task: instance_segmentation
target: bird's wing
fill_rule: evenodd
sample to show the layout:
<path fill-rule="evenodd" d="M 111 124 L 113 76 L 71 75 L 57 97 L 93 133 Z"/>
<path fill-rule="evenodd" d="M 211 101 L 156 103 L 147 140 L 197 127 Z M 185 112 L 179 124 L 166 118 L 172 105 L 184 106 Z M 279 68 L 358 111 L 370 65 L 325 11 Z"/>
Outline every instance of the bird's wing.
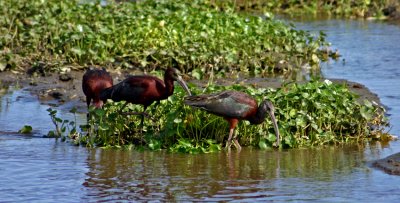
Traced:
<path fill-rule="evenodd" d="M 247 94 L 235 91 L 223 91 L 223 92 L 212 94 L 203 95 L 195 96 L 190 96 L 185 98 L 185 104 L 203 109 L 211 113 L 222 116 L 227 117 L 243 118 L 253 108 L 252 103 L 248 103 L 249 97 Z"/>
<path fill-rule="evenodd" d="M 144 80 L 137 76 L 132 76 L 128 78 L 116 86 L 112 95 L 113 101 L 114 99 L 115 98 L 123 98 L 128 101 L 140 97 L 147 88 L 148 84 Z"/>

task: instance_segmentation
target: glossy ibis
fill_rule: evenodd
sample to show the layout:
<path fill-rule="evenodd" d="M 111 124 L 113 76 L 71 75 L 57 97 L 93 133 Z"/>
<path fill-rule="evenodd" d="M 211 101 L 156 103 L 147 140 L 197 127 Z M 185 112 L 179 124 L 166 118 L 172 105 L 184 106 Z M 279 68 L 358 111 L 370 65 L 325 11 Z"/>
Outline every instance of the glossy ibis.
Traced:
<path fill-rule="evenodd" d="M 277 143 L 278 147 L 280 138 L 278 126 L 274 114 L 274 106 L 269 100 L 265 100 L 257 107 L 257 101 L 245 93 L 237 91 L 224 91 L 217 93 L 193 96 L 185 97 L 185 104 L 203 109 L 208 112 L 225 118 L 229 122 L 230 126 L 229 136 L 227 141 L 226 146 L 229 150 L 231 143 L 233 134 L 236 126 L 240 120 L 248 120 L 252 124 L 258 124 L 262 123 L 265 119 L 266 113 L 270 115 L 276 135 Z M 234 140 L 235 145 L 239 151 L 241 147 L 237 140 L 235 135 Z"/>
<path fill-rule="evenodd" d="M 143 122 L 145 114 L 146 108 L 156 101 L 157 103 L 161 100 L 167 99 L 171 95 L 173 94 L 174 88 L 174 81 L 177 81 L 190 96 L 192 94 L 183 79 L 181 78 L 180 73 L 177 69 L 173 68 L 168 68 L 165 72 L 164 77 L 164 81 L 156 77 L 148 75 L 136 75 L 127 77 L 126 79 L 115 85 L 102 91 L 100 97 L 104 102 L 104 100 L 111 99 L 116 102 L 121 101 L 126 101 L 126 103 L 123 107 L 124 108 L 126 104 L 131 103 L 134 104 L 141 104 L 145 107 L 142 113 L 140 113 L 142 116 L 141 125 L 143 128 Z"/>
<path fill-rule="evenodd" d="M 86 98 L 87 107 L 89 108 L 90 104 L 93 99 L 93 105 L 97 108 L 101 108 L 104 102 L 100 99 L 100 95 L 101 91 L 112 86 L 113 86 L 113 80 L 110 74 L 103 68 L 104 69 L 93 69 L 87 70 L 83 76 L 82 83 L 82 88 Z"/>

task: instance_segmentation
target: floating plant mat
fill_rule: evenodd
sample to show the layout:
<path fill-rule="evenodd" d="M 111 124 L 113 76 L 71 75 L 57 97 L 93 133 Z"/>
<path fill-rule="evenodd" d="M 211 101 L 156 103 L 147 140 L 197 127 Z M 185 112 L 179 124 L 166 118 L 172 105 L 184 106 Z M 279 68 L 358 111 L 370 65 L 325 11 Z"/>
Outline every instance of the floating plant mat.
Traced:
<path fill-rule="evenodd" d="M 354 142 L 362 142 L 366 140 L 386 140 L 392 137 L 384 132 L 387 125 L 387 119 L 384 115 L 384 109 L 376 103 L 366 100 L 359 102 L 356 95 L 350 92 L 345 85 L 335 84 L 328 80 L 323 81 L 313 80 L 304 84 L 287 84 L 276 90 L 272 89 L 244 87 L 239 85 L 229 86 L 220 86 L 210 85 L 204 89 L 191 88 L 194 94 L 217 92 L 229 89 L 243 91 L 260 101 L 268 98 L 274 105 L 276 109 L 275 114 L 281 135 L 281 147 L 286 148 L 292 148 L 331 144 Z M 107 102 L 103 109 L 90 109 L 91 118 L 88 126 L 84 127 L 82 132 L 77 130 L 77 126 L 74 122 L 68 126 L 69 121 L 65 122 L 61 118 L 53 119 L 61 124 L 65 123 L 64 128 L 73 130 L 62 132 L 59 136 L 70 137 L 77 144 L 81 144 L 89 146 L 101 146 L 105 147 L 126 146 L 146 147 L 153 150 L 168 149 L 175 151 L 193 153 L 210 152 L 220 150 L 228 134 L 228 124 L 224 119 L 200 110 L 196 110 L 183 104 L 183 99 L 186 94 L 181 88 L 177 87 L 174 94 L 159 104 L 150 106 L 146 112 L 153 118 L 145 118 L 144 130 L 141 134 L 140 117 L 135 115 L 127 116 L 120 112 L 124 102 Z M 276 140 L 272 123 L 268 116 L 262 125 L 251 125 L 246 121 L 241 121 L 237 128 L 239 143 L 244 146 L 254 146 L 264 149 L 271 148 Z M 143 112 L 142 105 L 129 105 L 122 112 Z M 57 117 L 56 112 L 52 111 L 51 117 Z"/>

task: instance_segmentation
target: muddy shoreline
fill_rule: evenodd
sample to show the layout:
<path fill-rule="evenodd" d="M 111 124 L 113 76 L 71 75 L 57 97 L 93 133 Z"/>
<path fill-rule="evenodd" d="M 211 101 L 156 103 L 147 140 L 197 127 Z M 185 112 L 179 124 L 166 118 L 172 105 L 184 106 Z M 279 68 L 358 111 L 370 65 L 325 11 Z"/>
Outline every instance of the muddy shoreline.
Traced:
<path fill-rule="evenodd" d="M 43 104 L 45 104 L 68 110 L 73 107 L 77 108 L 79 112 L 86 112 L 86 108 L 85 97 L 82 90 L 81 82 L 84 71 L 72 71 L 64 74 L 56 73 L 47 73 L 45 76 L 41 75 L 30 75 L 26 73 L 13 73 L 8 71 L 8 72 L 0 72 L 0 85 L 5 86 L 11 85 L 23 88 L 29 91 L 32 95 L 37 96 L 39 101 Z M 220 79 L 214 82 L 221 85 L 231 85 L 235 84 L 250 85 L 257 87 L 264 87 L 279 88 L 282 84 L 282 80 L 278 78 L 243 78 L 241 79 Z M 336 83 L 346 84 L 350 90 L 360 96 L 359 100 L 363 100 L 366 99 L 381 104 L 377 95 L 361 84 L 350 81 L 339 79 L 328 79 Z M 127 76 L 131 74 L 143 74 L 138 72 L 116 71 L 110 71 L 111 74 L 114 80 L 114 85 L 121 81 Z M 186 80 L 200 86 L 202 85 L 202 83 L 194 80 Z"/>

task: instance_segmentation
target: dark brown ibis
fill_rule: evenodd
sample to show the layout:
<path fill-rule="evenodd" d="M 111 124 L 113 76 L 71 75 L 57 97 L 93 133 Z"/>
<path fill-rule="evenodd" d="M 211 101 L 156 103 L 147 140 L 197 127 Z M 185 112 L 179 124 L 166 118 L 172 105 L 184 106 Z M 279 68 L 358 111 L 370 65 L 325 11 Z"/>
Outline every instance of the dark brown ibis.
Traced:
<path fill-rule="evenodd" d="M 270 116 L 272 121 L 276 136 L 277 142 L 278 147 L 279 145 L 280 136 L 276 118 L 275 120 L 274 111 L 275 109 L 273 105 L 269 100 L 264 100 L 258 107 L 257 101 L 245 93 L 237 91 L 223 91 L 218 93 L 193 96 L 185 97 L 185 104 L 194 107 L 200 108 L 206 111 L 211 113 L 225 118 L 229 123 L 230 127 L 229 136 L 227 141 L 226 146 L 229 150 L 232 140 L 232 137 L 234 133 L 234 129 L 240 120 L 248 120 L 252 124 L 261 124 L 265 119 L 267 112 Z M 238 150 L 242 149 L 235 136 L 234 136 L 234 143 Z"/>
<path fill-rule="evenodd" d="M 144 110 L 141 114 L 142 116 L 141 125 L 143 128 L 143 122 L 145 114 L 146 108 L 156 101 L 157 102 L 166 99 L 173 94 L 174 90 L 174 81 L 177 81 L 190 96 L 192 94 L 186 84 L 180 75 L 180 73 L 177 69 L 173 68 L 168 68 L 165 72 L 164 77 L 164 81 L 156 77 L 148 75 L 136 75 L 127 77 L 126 79 L 115 85 L 102 91 L 100 98 L 104 101 L 108 99 L 111 99 L 116 102 L 121 101 L 125 101 L 127 102 L 124 106 L 129 103 L 136 104 L 140 104 L 144 106 Z"/>
<path fill-rule="evenodd" d="M 104 69 L 93 69 L 87 70 L 83 76 L 82 83 L 82 88 L 86 98 L 87 107 L 89 108 L 90 105 L 93 99 L 93 104 L 96 108 L 100 108 L 103 106 L 103 102 L 100 98 L 100 95 L 101 91 L 112 86 L 113 86 L 113 80 L 110 74 L 103 68 Z"/>

